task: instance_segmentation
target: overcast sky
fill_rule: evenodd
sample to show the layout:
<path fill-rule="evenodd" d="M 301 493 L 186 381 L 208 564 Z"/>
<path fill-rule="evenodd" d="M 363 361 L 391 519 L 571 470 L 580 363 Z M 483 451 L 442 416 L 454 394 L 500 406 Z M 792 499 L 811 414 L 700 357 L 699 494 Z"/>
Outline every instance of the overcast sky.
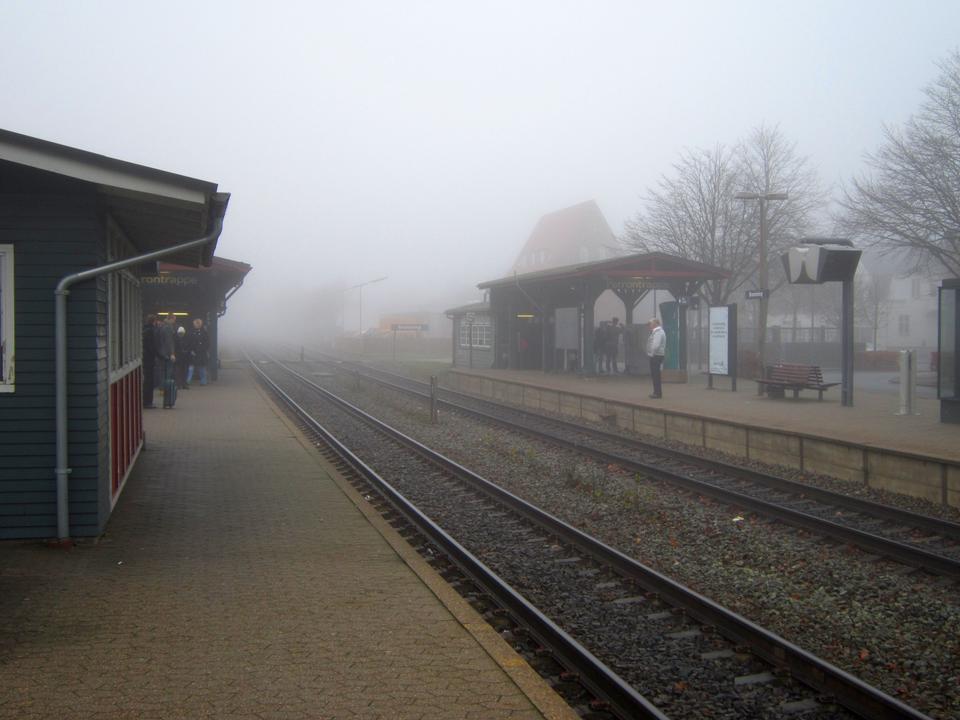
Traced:
<path fill-rule="evenodd" d="M 807 0 L 800 2 L 463 2 L 130 2 L 0 0 L 0 127 L 148 166 L 215 182 L 233 195 L 217 254 L 251 263 L 255 268 L 226 317 L 234 323 L 281 292 L 390 277 L 364 291 L 365 323 L 372 324 L 380 311 L 447 307 L 476 298 L 475 283 L 504 275 L 540 215 L 593 198 L 618 235 L 644 195 L 685 148 L 731 144 L 761 123 L 776 125 L 819 170 L 825 185 L 838 185 L 860 170 L 862 155 L 879 144 L 883 124 L 900 124 L 919 107 L 923 87 L 937 76 L 936 63 L 960 45 L 960 3 L 956 0 Z"/>

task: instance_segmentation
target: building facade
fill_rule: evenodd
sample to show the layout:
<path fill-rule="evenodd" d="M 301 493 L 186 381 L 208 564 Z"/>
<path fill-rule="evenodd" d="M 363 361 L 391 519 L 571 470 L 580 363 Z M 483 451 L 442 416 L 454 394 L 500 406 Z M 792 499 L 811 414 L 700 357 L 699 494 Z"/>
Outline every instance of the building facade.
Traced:
<path fill-rule="evenodd" d="M 215 184 L 176 175 L 0 130 L 0 453 L 0 539 L 96 535 L 103 530 L 143 444 L 142 401 L 142 340 L 141 265 L 96 274 L 107 264 L 136 261 L 141 255 L 175 249 L 180 244 L 208 236 L 212 222 L 219 228 L 228 198 Z M 90 271 L 90 278 L 73 283 L 66 292 L 65 345 L 56 341 L 55 289 L 72 274 Z M 207 244 L 178 252 L 177 262 L 196 265 L 211 259 L 216 237 Z M 58 346 L 67 359 L 65 381 L 59 381 L 55 369 Z M 56 397 L 65 392 L 65 415 L 62 427 Z M 65 444 L 67 468 L 59 467 L 57 447 Z"/>

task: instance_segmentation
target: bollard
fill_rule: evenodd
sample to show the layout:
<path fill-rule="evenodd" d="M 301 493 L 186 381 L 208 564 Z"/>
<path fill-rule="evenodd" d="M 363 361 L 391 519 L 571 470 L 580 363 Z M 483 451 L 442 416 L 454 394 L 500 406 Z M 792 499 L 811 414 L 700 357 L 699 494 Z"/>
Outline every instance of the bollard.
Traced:
<path fill-rule="evenodd" d="M 899 354 L 900 380 L 899 396 L 900 400 L 900 408 L 896 415 L 919 415 L 916 399 L 917 369 L 916 364 L 916 351 L 908 350 L 901 350 Z"/>
<path fill-rule="evenodd" d="M 430 415 L 432 424 L 437 424 L 438 420 L 437 401 L 437 376 L 430 376 Z"/>

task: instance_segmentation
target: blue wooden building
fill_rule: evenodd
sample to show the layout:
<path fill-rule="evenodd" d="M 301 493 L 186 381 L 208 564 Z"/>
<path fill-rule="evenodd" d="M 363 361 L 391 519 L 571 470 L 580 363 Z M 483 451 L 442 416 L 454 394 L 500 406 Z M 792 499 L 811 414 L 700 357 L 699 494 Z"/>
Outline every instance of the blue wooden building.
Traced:
<path fill-rule="evenodd" d="M 211 262 L 229 196 L 218 192 L 217 185 L 0 130 L 0 539 L 88 536 L 102 532 L 143 444 L 141 399 L 142 375 L 142 322 L 140 276 L 157 273 L 156 261 L 142 255 L 161 255 L 180 247 L 170 261 L 193 267 Z M 65 343 L 57 342 L 55 293 L 64 298 Z M 56 372 L 65 358 L 66 372 Z"/>

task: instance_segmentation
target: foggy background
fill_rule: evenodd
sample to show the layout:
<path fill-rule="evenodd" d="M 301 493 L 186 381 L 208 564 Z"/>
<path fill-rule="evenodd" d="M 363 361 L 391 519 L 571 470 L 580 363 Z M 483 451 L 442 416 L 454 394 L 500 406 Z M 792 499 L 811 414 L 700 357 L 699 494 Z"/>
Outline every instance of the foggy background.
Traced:
<path fill-rule="evenodd" d="M 862 169 L 862 153 L 878 148 L 884 124 L 899 125 L 915 112 L 942 59 L 960 43 L 960 4 L 955 0 L 686 3 L 606 2 L 432 3 L 166 2 L 162 3 L 7 1 L 0 8 L 0 128 L 216 183 L 233 195 L 217 254 L 253 265 L 244 287 L 232 298 L 221 328 L 225 340 L 249 332 L 298 337 L 337 295 L 359 310 L 357 292 L 343 289 L 385 276 L 389 279 L 362 288 L 363 328 L 372 326 L 381 313 L 443 309 L 480 298 L 476 283 L 504 275 L 542 214 L 595 198 L 615 233 L 641 208 L 641 199 L 686 149 L 732 145 L 760 124 L 777 127 L 834 190 Z"/>

